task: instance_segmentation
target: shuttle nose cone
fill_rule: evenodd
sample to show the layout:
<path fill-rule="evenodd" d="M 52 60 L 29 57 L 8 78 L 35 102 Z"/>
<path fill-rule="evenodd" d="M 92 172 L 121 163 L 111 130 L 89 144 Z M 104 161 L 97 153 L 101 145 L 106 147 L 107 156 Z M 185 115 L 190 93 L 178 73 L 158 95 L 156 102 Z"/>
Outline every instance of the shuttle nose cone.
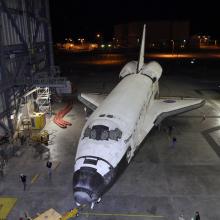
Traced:
<path fill-rule="evenodd" d="M 105 189 L 104 179 L 96 170 L 96 169 L 89 167 L 82 167 L 74 173 L 73 180 L 73 185 L 74 197 L 75 201 L 81 205 L 86 204 L 88 204 L 98 200 L 98 199 L 101 195 Z"/>
<path fill-rule="evenodd" d="M 75 192 L 74 193 L 74 200 L 79 204 L 88 204 L 92 202 L 92 200 L 88 193 L 81 191 L 77 191 Z"/>

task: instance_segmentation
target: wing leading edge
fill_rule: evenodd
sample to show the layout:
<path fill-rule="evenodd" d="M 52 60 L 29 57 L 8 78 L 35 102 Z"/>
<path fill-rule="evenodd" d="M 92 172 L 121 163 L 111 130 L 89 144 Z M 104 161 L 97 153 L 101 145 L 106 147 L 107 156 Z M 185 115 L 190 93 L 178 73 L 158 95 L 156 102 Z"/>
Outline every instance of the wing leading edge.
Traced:
<path fill-rule="evenodd" d="M 163 119 L 172 116 L 187 112 L 198 108 L 204 105 L 205 104 L 205 100 L 194 98 L 181 98 L 175 97 L 177 98 L 165 98 L 155 99 L 151 106 L 149 108 L 147 112 L 143 123 L 142 132 L 142 137 L 145 137 L 153 127 L 159 125 Z"/>
<path fill-rule="evenodd" d="M 154 122 L 154 125 L 158 125 L 164 118 L 175 115 L 183 113 L 199 108 L 205 104 L 205 100 L 201 99 L 193 98 L 183 98 L 180 97 L 176 98 L 172 98 L 166 99 L 168 98 L 163 98 L 156 100 L 155 101 L 154 106 L 152 106 L 154 114 L 156 114 L 156 118 Z"/>

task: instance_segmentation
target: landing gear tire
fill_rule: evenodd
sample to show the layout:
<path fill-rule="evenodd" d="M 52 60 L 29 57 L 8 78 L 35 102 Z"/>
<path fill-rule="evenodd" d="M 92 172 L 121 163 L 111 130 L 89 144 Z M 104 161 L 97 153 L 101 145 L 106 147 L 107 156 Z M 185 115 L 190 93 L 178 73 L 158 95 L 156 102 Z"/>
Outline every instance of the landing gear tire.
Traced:
<path fill-rule="evenodd" d="M 77 201 L 76 203 L 77 207 L 80 207 L 81 206 Z"/>
<path fill-rule="evenodd" d="M 101 198 L 102 197 L 98 198 L 97 203 L 97 204 L 101 202 Z"/>
<path fill-rule="evenodd" d="M 91 210 L 95 209 L 94 208 L 94 204 L 95 205 L 93 201 L 91 204 Z"/>

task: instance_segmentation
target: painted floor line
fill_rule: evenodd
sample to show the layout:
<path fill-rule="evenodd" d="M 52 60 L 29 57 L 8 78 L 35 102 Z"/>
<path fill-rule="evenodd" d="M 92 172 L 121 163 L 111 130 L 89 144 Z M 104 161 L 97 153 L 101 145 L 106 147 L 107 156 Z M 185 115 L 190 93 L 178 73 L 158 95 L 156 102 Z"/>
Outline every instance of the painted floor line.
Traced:
<path fill-rule="evenodd" d="M 0 219 L 2 220 L 6 220 L 7 218 L 7 217 L 12 210 L 15 205 L 17 201 L 17 198 L 10 198 L 4 197 L 0 197 Z"/>
<path fill-rule="evenodd" d="M 54 171 L 60 166 L 61 162 L 59 161 L 56 166 L 55 165 Z"/>
<path fill-rule="evenodd" d="M 156 215 L 139 214 L 131 214 L 115 213 L 101 213 L 85 212 L 81 212 L 78 214 L 82 215 L 86 215 L 101 216 L 117 216 L 132 217 L 140 217 L 155 218 L 164 218 L 164 216 Z"/>
<path fill-rule="evenodd" d="M 31 183 L 32 184 L 39 178 L 40 174 L 37 174 L 32 178 Z"/>

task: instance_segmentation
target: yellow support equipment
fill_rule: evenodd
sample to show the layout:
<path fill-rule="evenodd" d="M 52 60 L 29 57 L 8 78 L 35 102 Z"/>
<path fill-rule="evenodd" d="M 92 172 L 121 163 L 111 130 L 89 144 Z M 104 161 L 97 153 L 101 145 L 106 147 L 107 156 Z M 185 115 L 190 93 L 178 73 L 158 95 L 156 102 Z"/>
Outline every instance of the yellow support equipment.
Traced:
<path fill-rule="evenodd" d="M 76 217 L 78 214 L 78 210 L 79 209 L 75 208 L 70 211 L 64 214 L 60 220 L 67 220 L 71 218 Z"/>
<path fill-rule="evenodd" d="M 31 115 L 30 116 L 32 129 L 43 129 L 46 123 L 46 120 L 45 113 L 40 113 L 42 112 L 38 113 L 35 113 L 35 112 Z"/>
<path fill-rule="evenodd" d="M 35 133 L 37 132 L 33 132 L 32 135 L 31 139 L 36 142 L 43 143 L 47 145 L 49 140 L 49 134 L 47 130 L 44 130 L 40 132 Z"/>

